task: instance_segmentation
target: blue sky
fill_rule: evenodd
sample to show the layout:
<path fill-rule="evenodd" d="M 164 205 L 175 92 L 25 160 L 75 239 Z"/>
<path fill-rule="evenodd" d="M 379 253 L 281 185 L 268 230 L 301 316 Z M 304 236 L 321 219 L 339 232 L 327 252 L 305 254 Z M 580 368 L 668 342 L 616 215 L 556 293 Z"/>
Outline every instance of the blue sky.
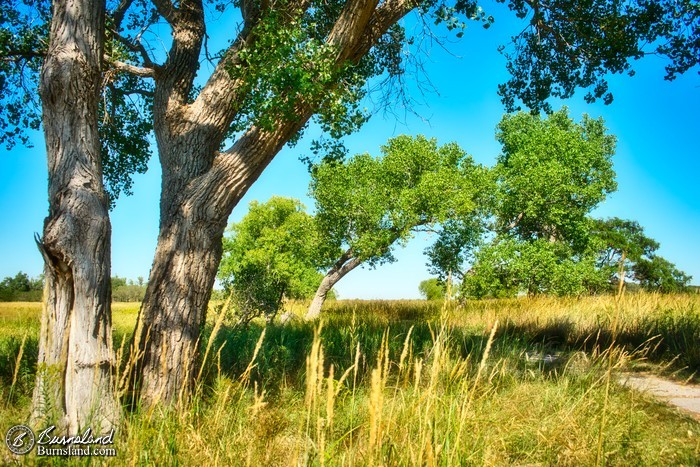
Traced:
<path fill-rule="evenodd" d="M 700 80 L 696 69 L 672 82 L 664 81 L 663 60 L 651 57 L 635 64 L 636 76 L 615 76 L 610 80 L 615 99 L 611 105 L 584 104 L 582 91 L 564 103 L 555 103 L 554 108 L 566 103 L 575 120 L 585 113 L 595 117 L 603 117 L 611 133 L 618 137 L 618 145 L 614 161 L 619 188 L 593 213 L 600 217 L 618 216 L 639 221 L 649 235 L 661 243 L 660 254 L 694 277 L 693 283 L 700 283 Z M 418 102 L 409 113 L 397 108 L 393 113 L 378 112 L 358 133 L 345 139 L 351 154 L 362 152 L 377 154 L 379 146 L 389 138 L 401 134 L 421 134 L 437 138 L 440 143 L 455 141 L 482 163 L 492 165 L 500 149 L 494 137 L 494 130 L 504 111 L 496 92 L 498 84 L 506 80 L 505 59 L 496 50 L 520 25 L 500 12 L 492 29 L 484 30 L 477 24 L 471 24 L 463 38 L 447 45 L 447 51 L 435 44 L 422 56 L 423 65 L 434 91 L 421 93 L 413 83 L 416 75 L 407 77 L 409 92 Z M 23 271 L 34 277 L 42 272 L 42 262 L 33 240 L 34 232 L 41 232 L 47 209 L 47 174 L 43 141 L 39 132 L 33 135 L 34 148 L 17 147 L 11 151 L 0 150 L 0 278 Z M 148 278 L 157 236 L 160 169 L 154 156 L 147 174 L 135 177 L 134 196 L 121 198 L 111 215 L 113 231 L 112 275 Z M 423 251 L 433 239 L 422 234 L 396 253 L 397 262 L 374 270 L 360 269 L 353 271 L 336 286 L 341 298 L 410 298 L 418 296 L 418 283 L 428 277 Z M 262 175 L 234 211 L 230 220 L 237 221 L 244 215 L 251 200 L 266 200 L 273 195 L 293 196 L 302 199 L 309 208 L 313 205 L 307 196 L 309 178 L 305 166 L 299 159 L 318 132 L 311 127 L 306 137 L 294 148 L 285 148 Z M 221 22 L 209 30 L 213 38 L 219 30 L 231 29 Z"/>

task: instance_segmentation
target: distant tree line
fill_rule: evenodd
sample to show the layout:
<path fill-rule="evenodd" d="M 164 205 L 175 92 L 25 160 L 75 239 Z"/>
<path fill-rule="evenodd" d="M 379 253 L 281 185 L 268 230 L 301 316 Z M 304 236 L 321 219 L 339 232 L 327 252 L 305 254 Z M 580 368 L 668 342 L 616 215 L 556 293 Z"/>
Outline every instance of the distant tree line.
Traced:
<path fill-rule="evenodd" d="M 20 271 L 14 277 L 8 276 L 4 278 L 0 284 L 0 301 L 6 302 L 11 301 L 41 301 L 43 288 L 43 275 L 36 278 L 31 278 L 25 273 Z"/>
<path fill-rule="evenodd" d="M 143 277 L 139 276 L 136 281 L 117 276 L 111 277 L 112 293 L 112 302 L 141 302 L 145 295 L 147 285 Z"/>
<path fill-rule="evenodd" d="M 14 277 L 8 276 L 4 278 L 0 284 L 0 302 L 16 301 L 39 302 L 42 300 L 44 282 L 44 277 L 41 275 L 35 278 L 31 278 L 25 273 L 20 271 Z M 146 286 L 143 277 L 138 277 L 136 281 L 116 276 L 111 278 L 112 292 L 112 300 L 116 302 L 138 302 L 142 301 L 145 294 Z"/>

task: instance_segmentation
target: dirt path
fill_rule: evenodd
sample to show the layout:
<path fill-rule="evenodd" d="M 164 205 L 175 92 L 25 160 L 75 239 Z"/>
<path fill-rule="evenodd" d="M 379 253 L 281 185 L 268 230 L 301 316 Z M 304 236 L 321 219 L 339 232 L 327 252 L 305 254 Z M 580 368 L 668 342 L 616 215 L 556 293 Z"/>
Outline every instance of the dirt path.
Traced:
<path fill-rule="evenodd" d="M 627 373 L 619 376 L 619 382 L 623 385 L 634 389 L 640 391 L 648 393 L 669 404 L 690 413 L 696 419 L 700 420 L 700 385 L 687 385 L 660 378 L 656 376 L 642 373 L 638 374 L 633 374 Z"/>

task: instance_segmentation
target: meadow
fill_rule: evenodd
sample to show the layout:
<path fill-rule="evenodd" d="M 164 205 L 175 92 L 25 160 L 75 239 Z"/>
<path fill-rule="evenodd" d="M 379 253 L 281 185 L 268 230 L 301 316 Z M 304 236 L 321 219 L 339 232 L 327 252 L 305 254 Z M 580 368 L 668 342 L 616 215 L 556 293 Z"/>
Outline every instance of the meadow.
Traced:
<path fill-rule="evenodd" d="M 193 391 L 182 398 L 179 409 L 146 411 L 128 407 L 116 437 L 116 458 L 73 458 L 71 464 L 154 465 L 682 465 L 700 464 L 700 423 L 691 417 L 617 383 L 617 373 L 644 371 L 683 381 L 697 381 L 700 374 L 700 295 L 628 294 L 617 305 L 613 297 L 590 297 L 577 299 L 531 298 L 474 301 L 459 305 L 422 301 L 337 301 L 326 304 L 321 324 L 292 320 L 285 324 L 256 322 L 244 327 L 234 326 L 231 312 L 221 303 L 212 304 L 201 345 L 203 364 Z M 2 430 L 27 420 L 36 362 L 39 303 L 0 303 L 0 394 Z M 138 310 L 138 304 L 114 304 L 114 340 L 122 373 L 127 365 L 126 348 Z M 66 464 L 66 459 L 29 456 L 21 460 L 30 464 Z M 303 304 L 288 304 L 291 310 L 303 314 Z M 13 461 L 5 449 L 3 461 Z"/>

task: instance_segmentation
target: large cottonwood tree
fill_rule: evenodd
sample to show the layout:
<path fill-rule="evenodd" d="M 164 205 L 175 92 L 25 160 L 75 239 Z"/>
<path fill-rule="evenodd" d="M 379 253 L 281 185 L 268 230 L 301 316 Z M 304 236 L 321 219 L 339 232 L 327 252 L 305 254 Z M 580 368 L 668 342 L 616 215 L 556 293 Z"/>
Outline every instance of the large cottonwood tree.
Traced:
<path fill-rule="evenodd" d="M 101 129 L 105 180 L 119 189 L 129 190 L 128 177 L 110 176 L 107 168 L 143 170 L 143 160 L 126 156 L 145 153 L 144 138 L 152 123 L 163 173 L 158 244 L 143 306 L 139 317 L 135 343 L 142 402 L 148 406 L 160 400 L 171 402 L 187 387 L 200 327 L 221 255 L 221 241 L 227 217 L 237 202 L 284 145 L 295 139 L 314 114 L 333 138 L 357 128 L 365 118 L 358 106 L 368 78 L 402 74 L 402 49 L 411 41 L 397 21 L 413 10 L 459 31 L 460 16 L 482 20 L 487 26 L 493 20 L 472 0 L 442 1 L 382 0 L 290 0 L 275 2 L 248 0 L 204 4 L 201 0 L 125 0 L 109 5 L 103 91 Z M 496 0 L 506 4 L 527 25 L 506 50 L 511 79 L 499 89 L 508 107 L 514 107 L 521 101 L 530 108 L 545 108 L 548 97 L 569 97 L 578 86 L 590 89 L 589 99 L 611 99 L 605 79 L 607 72 L 631 72 L 630 61 L 650 52 L 669 57 L 668 79 L 698 64 L 700 13 L 694 0 L 630 1 L 589 0 L 585 2 L 524 0 Z M 201 60 L 211 58 L 206 43 L 208 14 L 236 7 L 239 11 L 229 46 L 213 58 L 214 70 L 201 87 L 195 84 Z M 25 114 L 8 112 L 0 117 L 6 135 L 26 123 Z M 2 49 L 2 66 L 33 57 Z M 1 82 L 3 102 L 7 101 L 7 81 Z M 167 53 L 153 53 L 167 44 Z"/>
<path fill-rule="evenodd" d="M 112 349 L 110 268 L 111 260 L 111 228 L 108 214 L 109 200 L 103 187 L 98 124 L 98 108 L 104 38 L 105 3 L 99 1 L 77 0 L 72 2 L 54 2 L 52 9 L 52 18 L 48 45 L 41 70 L 39 90 L 43 106 L 43 123 L 48 163 L 49 185 L 49 214 L 45 221 L 43 237 L 36 240 L 45 259 L 45 292 L 41 323 L 37 376 L 34 394 L 34 418 L 36 422 L 45 417 L 59 422 L 63 430 L 74 433 L 87 426 L 102 431 L 118 422 L 119 412 L 112 379 L 114 360 Z"/>
<path fill-rule="evenodd" d="M 108 210 L 121 191 L 129 192 L 132 172 L 145 170 L 147 135 L 151 125 L 148 120 L 129 118 L 137 107 L 124 99 L 130 92 L 125 80 L 104 64 L 106 7 L 104 1 L 94 2 L 80 0 L 73 2 L 0 2 L 0 99 L 3 111 L 0 115 L 0 140 L 9 150 L 16 142 L 31 143 L 26 129 L 37 129 L 43 123 L 48 165 L 49 214 L 44 223 L 43 235 L 36 240 L 45 262 L 45 285 L 32 420 L 36 424 L 56 423 L 60 430 L 72 434 L 87 426 L 105 431 L 119 421 L 119 411 L 113 376 L 115 362 L 112 349 L 110 268 L 111 262 L 111 229 Z M 111 23 L 118 27 L 122 19 L 114 18 Z"/>
<path fill-rule="evenodd" d="M 607 132 L 602 119 L 592 119 L 584 115 L 579 124 L 570 118 L 567 109 L 543 117 L 523 112 L 505 115 L 497 127 L 496 137 L 503 147 L 492 172 L 494 183 L 491 197 L 485 206 L 490 213 L 491 233 L 488 244 L 479 245 L 479 231 L 473 222 L 448 224 L 428 253 L 434 271 L 445 276 L 448 268 L 460 278 L 471 296 L 495 295 L 525 290 L 530 294 L 546 292 L 567 294 L 589 289 L 589 284 L 596 282 L 596 274 L 583 274 L 594 269 L 594 259 L 586 254 L 590 227 L 588 214 L 617 188 L 612 161 L 616 139 Z M 463 259 L 467 252 L 475 252 L 469 273 L 464 272 L 465 263 L 455 265 L 455 259 Z M 579 285 L 571 283 L 575 277 Z"/>
<path fill-rule="evenodd" d="M 139 319 L 137 341 L 140 356 L 141 399 L 147 406 L 160 399 L 171 402 L 186 385 L 201 325 L 221 254 L 221 241 L 228 214 L 270 161 L 316 114 L 333 138 L 355 128 L 363 119 L 356 106 L 368 77 L 402 72 L 401 51 L 408 39 L 397 21 L 412 10 L 432 15 L 451 29 L 459 25 L 458 14 L 491 22 L 473 0 L 462 1 L 355 0 L 323 2 L 296 0 L 276 3 L 240 1 L 240 31 L 222 55 L 209 79 L 199 92 L 193 87 L 207 27 L 202 2 L 155 0 L 156 12 L 169 23 L 172 33 L 172 45 L 164 64 L 143 63 L 134 73 L 154 76 L 155 86 L 153 110 L 156 136 L 163 173 L 160 233 L 148 289 Z M 541 108 L 550 96 L 569 97 L 578 86 L 591 88 L 590 100 L 600 97 L 610 102 L 605 73 L 630 71 L 630 60 L 644 55 L 643 44 L 659 44 L 655 52 L 670 56 L 669 79 L 697 63 L 700 15 L 691 1 L 637 2 L 548 2 L 512 0 L 507 4 L 519 17 L 528 18 L 528 26 L 515 41 L 508 64 L 513 78 L 500 89 L 508 105 L 514 105 L 518 97 L 530 108 Z M 222 144 L 232 131 L 239 131 L 233 144 L 222 150 Z"/>

